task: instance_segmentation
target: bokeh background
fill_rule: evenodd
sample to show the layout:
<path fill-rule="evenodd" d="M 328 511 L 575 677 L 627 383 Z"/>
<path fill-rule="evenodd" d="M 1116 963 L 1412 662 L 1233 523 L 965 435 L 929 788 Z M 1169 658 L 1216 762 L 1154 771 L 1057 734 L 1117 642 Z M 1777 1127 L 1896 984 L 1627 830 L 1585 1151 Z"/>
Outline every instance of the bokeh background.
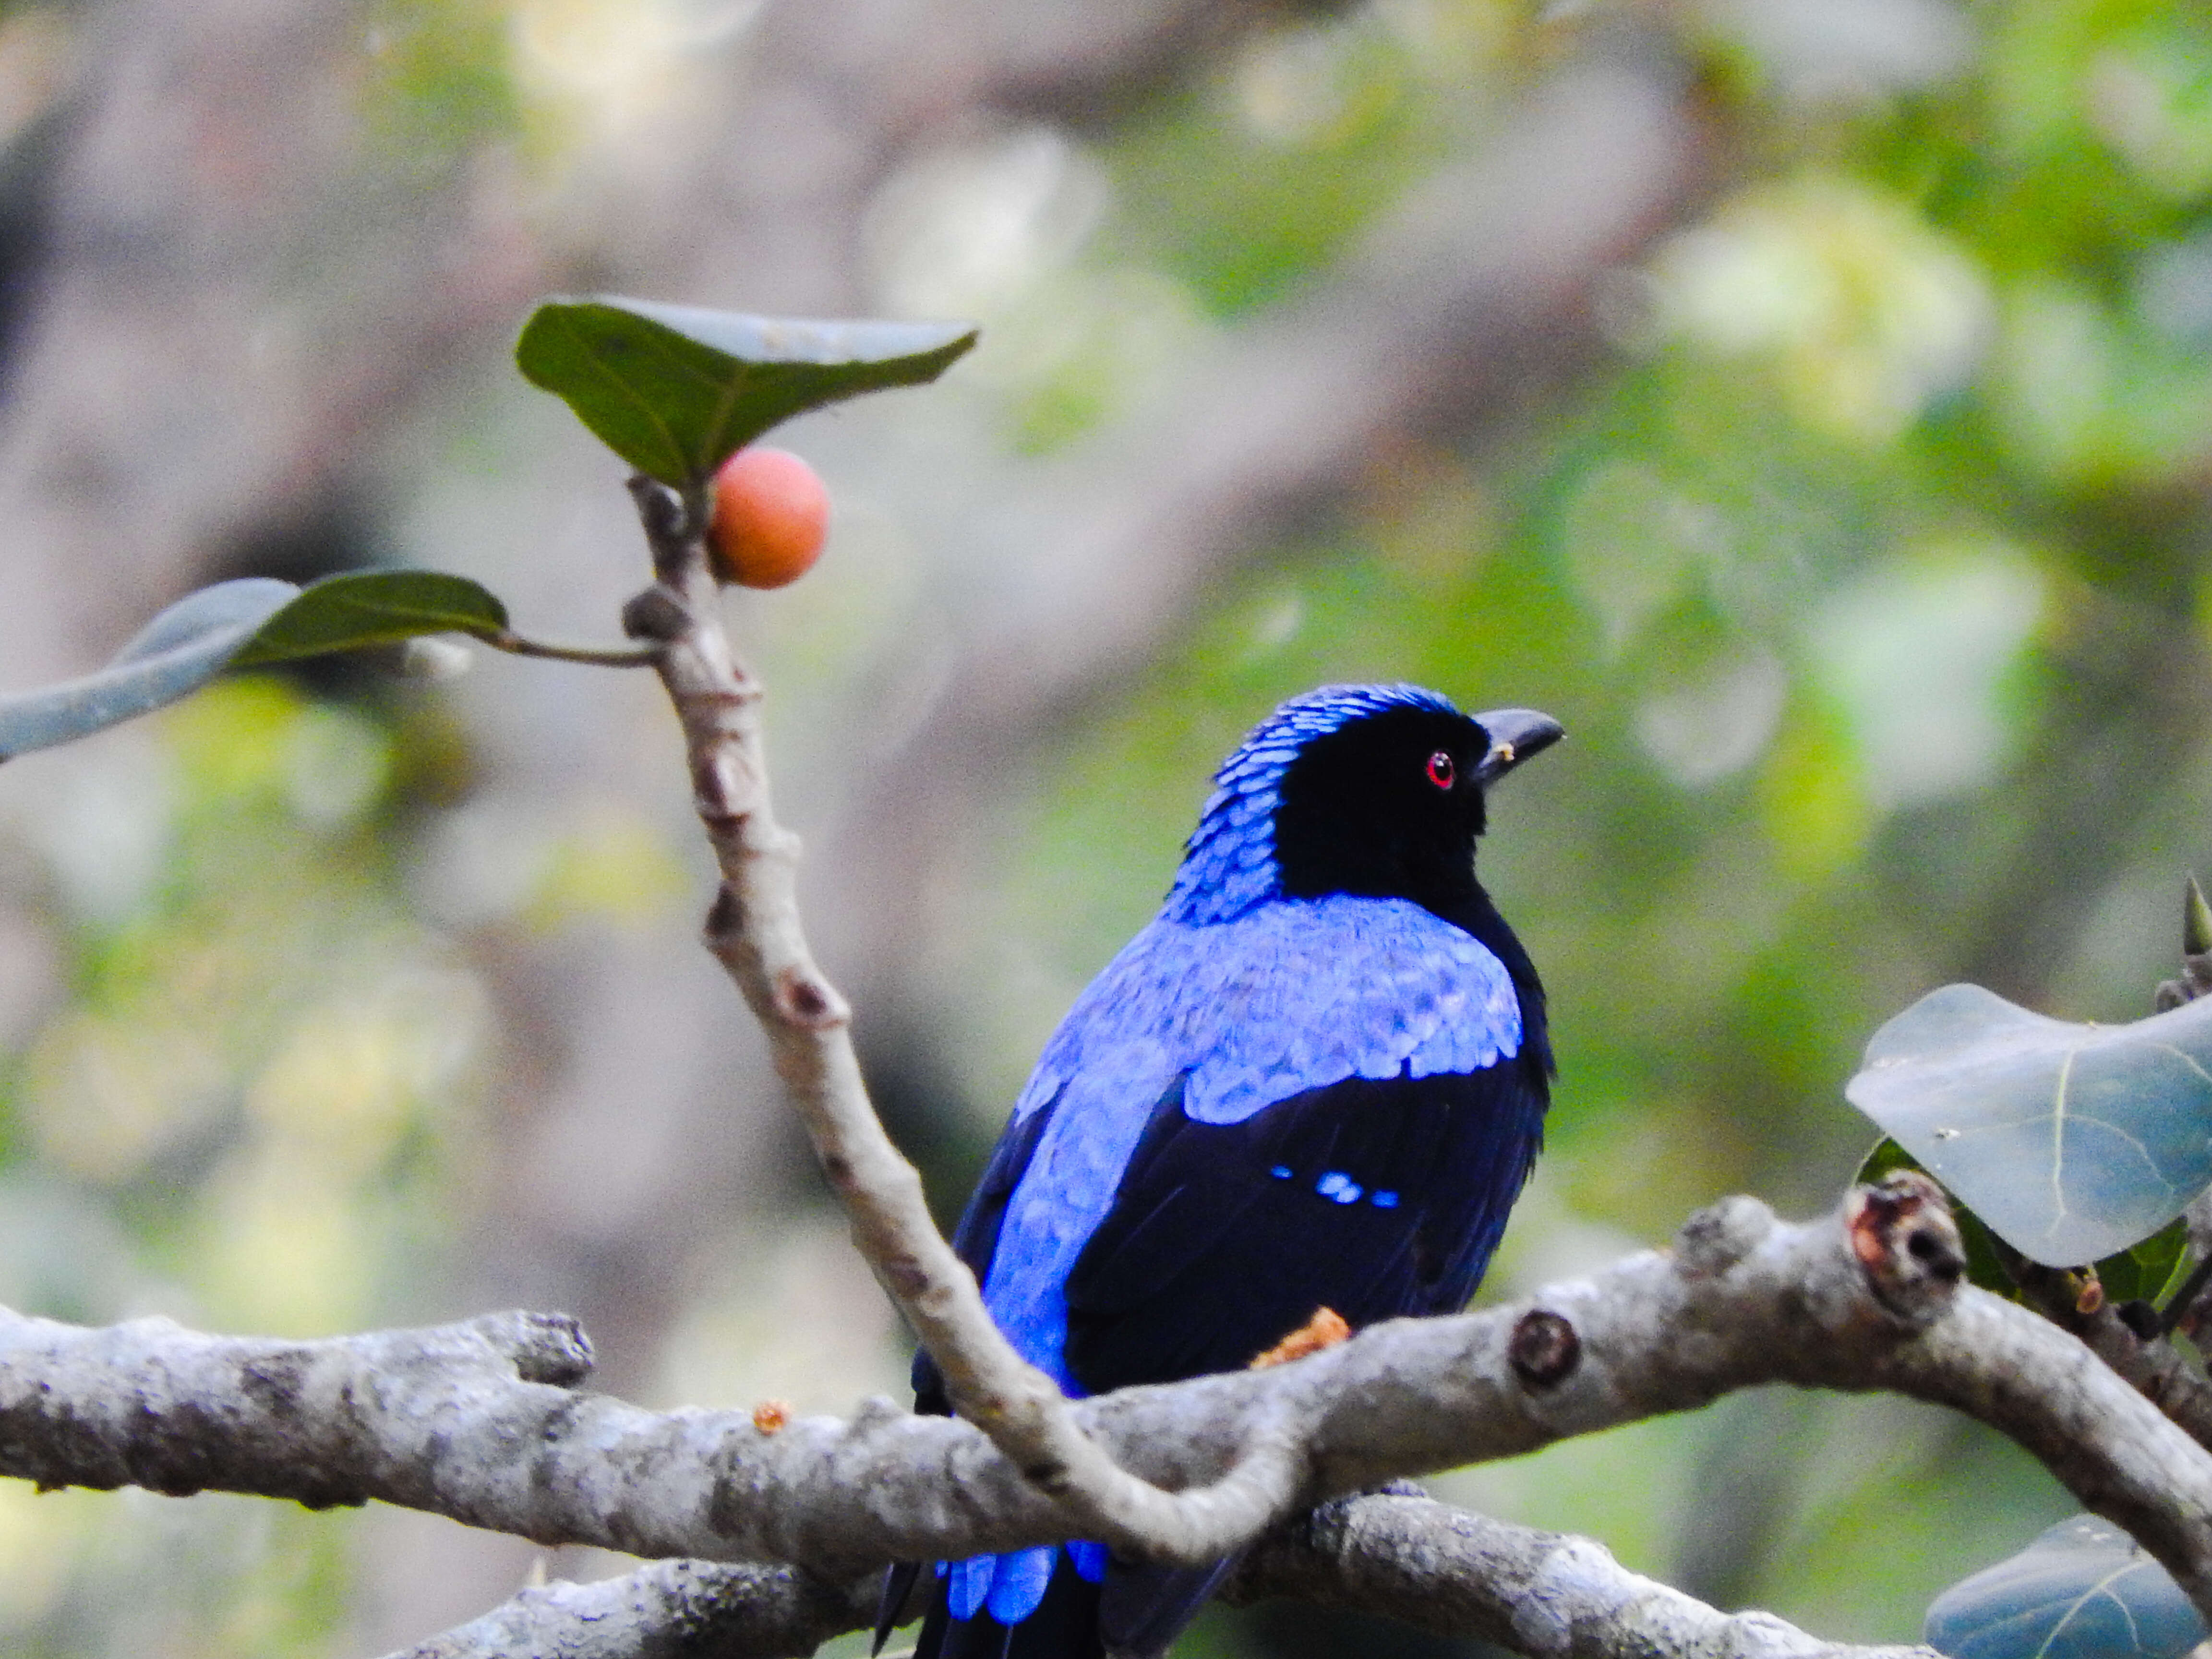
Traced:
<path fill-rule="evenodd" d="M 2174 962 L 2184 871 L 2212 861 L 2206 605 L 2212 384 L 2212 19 L 2187 0 L 85 0 L 0 9 L 0 691 L 89 668 L 161 605 L 211 579 L 411 562 L 478 577 L 533 630 L 604 639 L 646 571 L 617 465 L 507 356 L 534 297 L 593 289 L 775 313 L 973 317 L 984 343 L 935 388 L 879 396 L 786 428 L 838 498 L 830 554 L 797 589 L 730 605 L 769 678 L 782 810 L 809 837 L 808 903 L 887 1115 L 951 1215 L 1050 1025 L 1162 893 L 1218 757 L 1279 698 L 1327 679 L 1395 678 L 1558 714 L 1572 738 L 1501 792 L 1482 867 L 1551 983 L 1562 1071 L 1548 1152 L 1484 1295 L 1510 1294 L 1664 1238 L 1694 1205 L 1743 1189 L 1802 1214 L 1832 1202 L 1874 1137 L 1840 1097 L 1867 1035 L 1921 991 L 1962 976 L 2068 1018 L 2131 1018 Z M 648 677 L 498 658 L 437 685 L 357 663 L 228 683 L 163 716 L 0 769 L 0 1301 L 84 1322 L 160 1311 L 212 1329 L 309 1334 L 532 1304 L 584 1317 L 608 1388 L 647 1402 L 842 1409 L 901 1384 L 904 1341 L 830 1211 L 738 1004 L 695 940 L 708 886 L 670 720 Z M 1633 1568 L 1844 1638 L 1911 1638 L 1930 1595 L 2073 1507 L 2025 1455 L 1962 1422 L 1895 1402 L 1772 1393 L 1434 1482 L 1458 1502 L 1600 1538 Z M 534 1570 L 531 1547 L 422 1516 L 0 1486 L 0 1650 L 14 1656 L 374 1656 L 477 1613 Z M 1207 1616 L 1188 1654 L 1440 1653 L 1389 1627 L 1266 1607 Z M 592 1576 L 619 1559 L 567 1551 L 547 1571 Z"/>

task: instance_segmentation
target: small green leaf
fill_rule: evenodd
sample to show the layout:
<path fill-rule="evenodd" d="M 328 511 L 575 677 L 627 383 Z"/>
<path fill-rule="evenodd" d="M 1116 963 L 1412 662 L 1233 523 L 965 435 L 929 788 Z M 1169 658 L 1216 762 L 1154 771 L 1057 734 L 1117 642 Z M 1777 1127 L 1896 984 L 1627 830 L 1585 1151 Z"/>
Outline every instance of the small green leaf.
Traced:
<path fill-rule="evenodd" d="M 2165 1227 L 2212 1181 L 2212 997 L 2132 1024 L 2103 1026 L 2057 1021 L 2017 1007 L 1978 986 L 1952 985 L 1929 994 L 1877 1031 L 1847 1096 L 2014 1249 L 2045 1266 L 2070 1267 L 2126 1251 Z"/>
<path fill-rule="evenodd" d="M 507 619 L 504 605 L 477 583 L 460 576 L 422 570 L 348 572 L 313 584 L 266 620 L 229 663 L 233 667 L 251 667 L 398 641 L 424 635 L 454 632 L 481 635 L 504 630 Z"/>
<path fill-rule="evenodd" d="M 866 392 L 930 382 L 974 344 L 978 331 L 969 325 L 865 321 L 839 322 L 773 319 L 610 297 L 546 301 L 531 317 L 516 345 L 517 365 L 530 381 L 562 398 L 591 430 L 636 470 L 678 489 L 705 480 L 731 454 L 790 416 Z"/>
<path fill-rule="evenodd" d="M 200 687 L 222 671 L 267 618 L 285 608 L 301 591 L 295 585 L 273 579 L 254 578 L 230 581 L 198 591 L 157 614 L 106 668 L 88 676 L 0 699 L 0 760 L 33 750 L 71 741 L 175 701 Z"/>
<path fill-rule="evenodd" d="M 2204 1624 L 2172 1577 L 2122 1530 L 2096 1516 L 2082 1515 L 2048 1528 L 2023 1552 L 1950 1588 L 1936 1600 L 1926 1618 L 1926 1640 L 1952 1659 L 2178 1659 L 2205 1637 Z"/>
<path fill-rule="evenodd" d="M 2108 1299 L 2115 1303 L 2139 1300 L 2159 1304 L 2185 1279 L 2188 1265 L 2188 1231 L 2185 1220 L 2178 1218 L 2149 1238 L 2094 1264 Z"/>
<path fill-rule="evenodd" d="M 2212 910 L 2195 876 L 2192 872 L 2187 878 L 2185 897 L 2184 951 L 2185 955 L 2212 955 Z"/>

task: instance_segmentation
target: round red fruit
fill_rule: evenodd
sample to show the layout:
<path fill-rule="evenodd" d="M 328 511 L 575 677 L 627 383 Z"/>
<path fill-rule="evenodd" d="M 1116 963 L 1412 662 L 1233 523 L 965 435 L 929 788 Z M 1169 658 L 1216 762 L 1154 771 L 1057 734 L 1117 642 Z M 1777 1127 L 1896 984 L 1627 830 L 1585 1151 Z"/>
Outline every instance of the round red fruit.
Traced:
<path fill-rule="evenodd" d="M 787 451 L 750 447 L 733 453 L 715 473 L 708 538 L 719 578 L 723 580 L 756 588 L 776 588 L 797 580 L 814 564 L 826 539 L 830 498 L 820 477 L 805 460 Z"/>

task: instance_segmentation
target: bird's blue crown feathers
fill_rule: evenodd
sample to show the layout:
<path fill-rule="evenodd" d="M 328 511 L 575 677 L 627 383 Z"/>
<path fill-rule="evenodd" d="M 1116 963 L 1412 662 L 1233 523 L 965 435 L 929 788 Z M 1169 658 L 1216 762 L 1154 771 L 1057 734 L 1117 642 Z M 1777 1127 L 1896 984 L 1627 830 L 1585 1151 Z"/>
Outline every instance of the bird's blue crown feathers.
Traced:
<path fill-rule="evenodd" d="M 1214 792 L 1203 809 L 1162 911 L 1163 919 L 1191 926 L 1231 921 L 1281 892 L 1274 843 L 1274 820 L 1285 773 L 1306 744 L 1354 720 L 1402 706 L 1456 714 L 1455 705 L 1437 693 L 1409 684 L 1326 685 L 1286 702 L 1255 728 L 1216 773 Z"/>

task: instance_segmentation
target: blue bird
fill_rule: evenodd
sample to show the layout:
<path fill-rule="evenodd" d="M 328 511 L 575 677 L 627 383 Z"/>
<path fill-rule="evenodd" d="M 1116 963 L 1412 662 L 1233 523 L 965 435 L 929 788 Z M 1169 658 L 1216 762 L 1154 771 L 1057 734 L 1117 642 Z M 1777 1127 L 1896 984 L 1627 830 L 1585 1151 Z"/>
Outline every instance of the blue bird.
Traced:
<path fill-rule="evenodd" d="M 1531 961 L 1475 878 L 1487 786 L 1563 735 L 1549 716 L 1518 708 L 1466 716 L 1439 695 L 1407 685 L 1328 686 L 1284 704 L 1224 762 L 1162 909 L 1085 991 L 1044 1048 L 952 1240 L 1012 1344 L 1073 1396 L 1243 1367 L 1327 1307 L 1356 1328 L 1393 1316 L 1457 1312 L 1476 1287 L 1539 1149 L 1553 1067 L 1541 987 Z M 916 1659 L 1080 1659 L 1162 1653 L 1232 1564 L 1179 1569 L 1120 1560 L 1081 1541 L 940 1564 Z M 878 1648 L 922 1570 L 908 1563 L 888 1577 Z M 925 1353 L 915 1364 L 918 1410 L 949 1411 L 942 1381 Z"/>

